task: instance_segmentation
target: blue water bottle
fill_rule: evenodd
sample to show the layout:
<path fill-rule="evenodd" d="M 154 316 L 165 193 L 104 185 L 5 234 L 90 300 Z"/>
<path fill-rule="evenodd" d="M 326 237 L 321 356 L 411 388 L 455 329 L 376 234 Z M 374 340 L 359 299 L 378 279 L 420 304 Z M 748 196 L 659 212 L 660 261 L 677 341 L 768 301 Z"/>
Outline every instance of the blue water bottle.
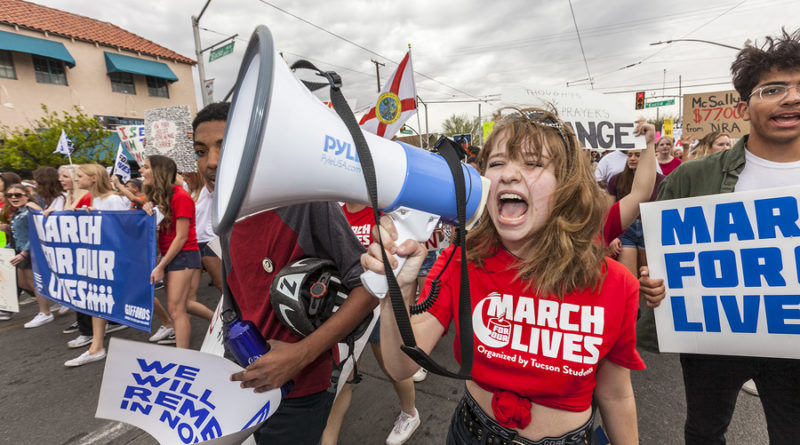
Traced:
<path fill-rule="evenodd" d="M 243 320 L 232 310 L 223 311 L 222 318 L 224 325 L 224 333 L 223 340 L 226 346 L 231 352 L 240 366 L 246 367 L 250 364 L 269 351 L 270 347 L 263 338 L 254 324 L 248 320 Z M 293 387 L 293 382 L 289 381 L 281 387 L 282 396 L 286 397 Z"/>

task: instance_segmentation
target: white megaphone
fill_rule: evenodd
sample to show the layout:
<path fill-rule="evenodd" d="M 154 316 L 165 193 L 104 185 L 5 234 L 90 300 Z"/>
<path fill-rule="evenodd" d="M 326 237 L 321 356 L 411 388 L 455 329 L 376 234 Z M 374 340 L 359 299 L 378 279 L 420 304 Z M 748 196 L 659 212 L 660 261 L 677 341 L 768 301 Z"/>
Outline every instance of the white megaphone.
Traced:
<path fill-rule="evenodd" d="M 344 122 L 297 80 L 282 58 L 275 51 L 271 34 L 266 26 L 256 27 L 246 50 L 239 72 L 230 109 L 220 157 L 212 213 L 213 225 L 218 234 L 228 233 L 237 219 L 263 211 L 298 203 L 318 201 L 340 201 L 371 205 L 354 142 Z M 403 208 L 414 209 L 440 216 L 447 223 L 458 223 L 454 182 L 446 161 L 440 156 L 409 145 L 388 140 L 367 132 L 363 132 L 374 162 L 378 193 L 378 205 L 383 212 L 391 212 Z M 483 208 L 489 189 L 481 181 L 488 181 L 469 165 L 462 164 L 466 188 L 466 222 L 477 219 Z M 366 284 L 373 294 L 381 294 L 380 285 Z M 398 239 L 404 241 L 404 231 Z"/>

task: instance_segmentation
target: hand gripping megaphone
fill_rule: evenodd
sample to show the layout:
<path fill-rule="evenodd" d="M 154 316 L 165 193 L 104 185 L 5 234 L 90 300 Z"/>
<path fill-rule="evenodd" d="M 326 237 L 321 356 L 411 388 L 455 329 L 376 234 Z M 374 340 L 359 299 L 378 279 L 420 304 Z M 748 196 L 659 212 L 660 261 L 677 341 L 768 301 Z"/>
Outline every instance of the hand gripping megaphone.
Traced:
<path fill-rule="evenodd" d="M 220 156 L 212 213 L 214 229 L 219 234 L 228 233 L 237 219 L 267 210 L 298 203 L 317 201 L 340 201 L 371 205 L 361 166 L 353 140 L 344 122 L 297 80 L 282 58 L 277 54 L 268 28 L 262 25 L 256 28 L 247 47 L 237 78 Z M 440 216 L 446 223 L 458 223 L 455 189 L 451 172 L 445 160 L 440 156 L 403 143 L 391 141 L 367 132 L 363 132 L 373 159 L 378 192 L 378 207 L 386 213 L 403 208 L 414 209 Z M 485 201 L 488 190 L 478 172 L 470 166 L 461 164 L 465 179 L 467 221 L 477 219 Z"/>

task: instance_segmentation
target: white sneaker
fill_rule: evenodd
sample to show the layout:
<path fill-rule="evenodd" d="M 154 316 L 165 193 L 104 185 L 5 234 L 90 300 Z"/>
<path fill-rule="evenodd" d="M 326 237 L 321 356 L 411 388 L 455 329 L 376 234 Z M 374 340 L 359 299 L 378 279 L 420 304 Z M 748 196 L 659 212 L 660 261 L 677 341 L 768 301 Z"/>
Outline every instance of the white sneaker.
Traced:
<path fill-rule="evenodd" d="M 128 328 L 128 326 L 127 325 L 119 324 L 107 323 L 105 329 L 105 334 L 109 334 L 111 333 L 120 331 Z"/>
<path fill-rule="evenodd" d="M 80 335 L 72 340 L 67 342 L 67 346 L 72 349 L 82 347 L 91 344 L 92 340 L 92 337 L 87 335 Z"/>
<path fill-rule="evenodd" d="M 161 325 L 155 333 L 149 339 L 150 342 L 157 342 L 166 338 L 170 336 L 170 335 L 174 335 L 174 328 L 168 328 L 163 325 Z"/>
<path fill-rule="evenodd" d="M 90 354 L 88 350 L 76 358 L 67 361 L 63 364 L 67 367 L 76 367 L 93 362 L 103 360 L 106 356 L 106 352 L 104 348 L 103 350 L 95 354 Z"/>
<path fill-rule="evenodd" d="M 413 381 L 417 383 L 424 381 L 426 378 L 428 373 L 426 369 L 421 367 L 412 377 Z"/>
<path fill-rule="evenodd" d="M 26 305 L 31 304 L 37 302 L 36 298 L 25 292 L 22 292 L 21 291 L 20 296 L 19 305 Z M 23 299 L 22 295 L 23 293 L 26 295 Z"/>
<path fill-rule="evenodd" d="M 759 395 L 754 381 L 751 379 L 744 383 L 742 390 L 747 393 L 752 395 L 757 396 Z"/>
<path fill-rule="evenodd" d="M 55 317 L 51 314 L 46 314 L 39 312 L 32 320 L 24 324 L 24 328 L 36 328 L 53 321 Z"/>
<path fill-rule="evenodd" d="M 402 411 L 397 418 L 393 428 L 386 440 L 386 445 L 401 445 L 407 441 L 419 426 L 421 422 L 418 410 L 415 408 L 413 414 L 408 414 Z"/>
<path fill-rule="evenodd" d="M 50 309 L 52 314 L 52 312 L 56 312 L 60 315 L 66 314 L 69 310 L 70 309 L 66 306 L 62 305 L 59 303 L 55 303 Z"/>
<path fill-rule="evenodd" d="M 12 317 L 12 312 L 0 310 L 0 321 L 6 321 L 11 319 Z"/>

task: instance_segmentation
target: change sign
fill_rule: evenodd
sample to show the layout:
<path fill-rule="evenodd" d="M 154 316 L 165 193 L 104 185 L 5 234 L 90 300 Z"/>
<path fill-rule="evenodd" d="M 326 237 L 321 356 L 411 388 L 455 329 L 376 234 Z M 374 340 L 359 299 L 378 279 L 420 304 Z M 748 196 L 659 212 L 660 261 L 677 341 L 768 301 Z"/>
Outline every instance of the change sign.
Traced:
<path fill-rule="evenodd" d="M 653 278 L 663 278 L 666 286 L 666 297 L 655 311 L 660 351 L 769 357 L 800 358 L 800 225 L 798 221 L 800 186 L 653 202 L 641 205 L 648 264 Z"/>
<path fill-rule="evenodd" d="M 630 107 L 620 103 L 615 97 L 586 90 L 545 87 L 528 88 L 520 87 L 509 87 L 504 89 L 501 95 L 503 104 L 524 107 L 534 106 L 544 108 L 551 106 L 557 110 L 560 118 L 573 128 L 581 145 L 588 149 L 610 149 L 625 150 L 646 148 L 645 137 L 635 137 L 634 133 L 636 116 L 630 111 Z"/>

